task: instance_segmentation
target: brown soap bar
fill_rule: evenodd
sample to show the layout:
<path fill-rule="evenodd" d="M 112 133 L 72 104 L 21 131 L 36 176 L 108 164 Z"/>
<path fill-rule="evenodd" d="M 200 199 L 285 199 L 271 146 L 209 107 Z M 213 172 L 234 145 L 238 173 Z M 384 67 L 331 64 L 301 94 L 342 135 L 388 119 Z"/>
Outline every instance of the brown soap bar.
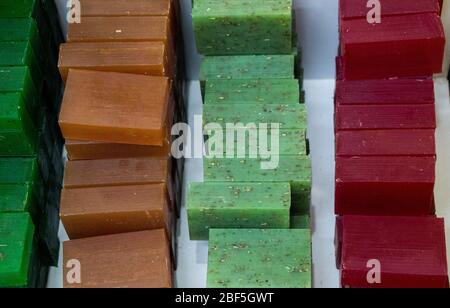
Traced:
<path fill-rule="evenodd" d="M 105 235 L 140 231 L 158 229 L 165 229 L 169 238 L 172 236 L 173 216 L 168 204 L 167 195 L 167 189 L 165 184 L 118 186 L 85 188 L 73 189 L 64 189 L 62 193 L 61 202 L 61 218 L 70 239 L 77 239 Z"/>
<path fill-rule="evenodd" d="M 78 261 L 81 269 L 80 277 L 80 283 L 68 281 L 67 276 L 71 277 L 69 272 L 72 268 L 64 266 L 64 288 L 172 288 L 172 270 L 169 243 L 164 229 L 95 237 L 64 242 L 64 264 L 72 264 L 68 261 Z"/>
<path fill-rule="evenodd" d="M 173 10 L 173 0 L 80 0 L 81 8 L 81 15 L 83 16 L 168 16 Z"/>
<path fill-rule="evenodd" d="M 66 147 L 69 160 L 81 160 L 104 159 L 138 157 L 166 157 L 170 156 L 171 146 L 169 142 L 165 142 L 163 146 L 149 146 L 135 145 L 100 142 L 88 141 L 66 140 Z"/>
<path fill-rule="evenodd" d="M 97 187 L 120 186 L 153 184 L 166 183 L 170 200 L 174 200 L 174 193 L 172 173 L 171 159 L 166 157 L 149 157 L 145 158 L 110 159 L 98 160 L 68 161 L 65 168 L 64 189 L 87 188 Z"/>
<path fill-rule="evenodd" d="M 70 70 L 63 99 L 59 121 L 62 132 L 65 139 L 70 139 L 90 141 L 98 141 L 128 144 L 162 146 L 167 138 L 170 120 L 173 116 L 174 101 L 171 91 L 171 83 L 168 78 L 151 76 L 76 70 Z"/>
<path fill-rule="evenodd" d="M 59 63 L 59 68 L 62 79 L 66 82 L 69 69 L 82 69 L 109 72 L 116 72 L 148 75 L 173 77 L 174 71 L 174 60 L 170 53 L 168 52 L 164 42 L 158 41 L 153 42 L 97 42 L 75 43 L 65 43 L 60 46 Z"/>

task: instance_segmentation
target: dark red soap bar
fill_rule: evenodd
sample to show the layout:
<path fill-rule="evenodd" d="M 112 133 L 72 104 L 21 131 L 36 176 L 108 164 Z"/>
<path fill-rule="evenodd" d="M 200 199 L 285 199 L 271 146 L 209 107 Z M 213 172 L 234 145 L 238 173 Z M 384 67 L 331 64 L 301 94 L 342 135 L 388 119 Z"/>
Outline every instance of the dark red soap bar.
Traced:
<path fill-rule="evenodd" d="M 402 79 L 380 80 L 338 80 L 336 84 L 336 104 L 341 105 L 388 105 L 435 104 L 434 83 L 430 77 L 426 79 Z"/>
<path fill-rule="evenodd" d="M 431 156 L 423 157 L 416 157 L 381 156 L 377 157 L 336 157 L 335 211 L 337 215 L 366 215 L 389 216 L 426 216 L 434 213 L 433 197 L 434 193 L 436 158 Z"/>
<path fill-rule="evenodd" d="M 373 129 L 377 130 L 392 129 L 436 129 L 436 119 L 435 106 L 432 104 L 425 105 L 337 105 L 335 111 L 336 127 L 336 131 L 347 130 L 362 130 Z"/>
<path fill-rule="evenodd" d="M 435 14 L 428 13 L 426 14 L 408 15 L 388 17 L 384 17 L 381 24 L 370 24 L 364 19 L 354 19 L 341 22 L 341 53 L 344 62 L 345 78 L 350 80 L 398 77 L 425 76 L 441 72 L 445 45 L 445 38 L 443 26 L 439 16 Z"/>
<path fill-rule="evenodd" d="M 406 129 L 404 130 L 372 130 L 350 131 L 340 131 L 336 133 L 336 156 L 426 156 L 436 156 L 435 129 Z"/>
<path fill-rule="evenodd" d="M 407 0 L 381 0 L 381 12 L 382 18 L 386 16 L 391 16 L 413 14 L 430 13 L 440 14 L 440 6 L 438 0 L 413 0 L 415 1 Z M 372 8 L 367 8 L 368 0 L 339 0 L 339 7 L 340 19 L 343 20 L 357 18 L 365 18 L 371 9 Z"/>
<path fill-rule="evenodd" d="M 449 283 L 445 239 L 444 220 L 433 217 L 384 217 L 362 216 L 345 216 L 340 218 L 342 254 L 341 267 L 341 283 L 343 287 L 364 288 L 449 288 Z M 373 277 L 369 271 L 374 268 L 368 261 L 379 261 L 380 283 L 368 283 L 368 276 Z"/>

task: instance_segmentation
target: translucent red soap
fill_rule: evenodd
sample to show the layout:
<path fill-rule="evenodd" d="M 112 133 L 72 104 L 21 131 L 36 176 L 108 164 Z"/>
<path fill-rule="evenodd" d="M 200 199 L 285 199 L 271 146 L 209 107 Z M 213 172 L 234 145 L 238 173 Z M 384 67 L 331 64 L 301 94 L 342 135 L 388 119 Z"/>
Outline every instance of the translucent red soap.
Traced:
<path fill-rule="evenodd" d="M 446 254 L 444 220 L 433 217 L 391 217 L 345 216 L 338 219 L 337 246 L 338 255 L 337 262 L 341 272 L 341 283 L 343 287 L 360 288 L 449 288 Z"/>

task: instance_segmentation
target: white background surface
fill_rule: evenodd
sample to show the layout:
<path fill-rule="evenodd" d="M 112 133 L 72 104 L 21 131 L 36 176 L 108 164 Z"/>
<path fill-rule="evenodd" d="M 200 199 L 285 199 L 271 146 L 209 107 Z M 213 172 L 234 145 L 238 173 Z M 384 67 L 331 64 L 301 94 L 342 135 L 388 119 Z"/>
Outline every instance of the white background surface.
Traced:
<path fill-rule="evenodd" d="M 309 120 L 309 133 L 313 171 L 312 212 L 313 254 L 313 287 L 339 287 L 339 274 L 335 267 L 334 238 L 335 219 L 334 214 L 334 149 L 333 104 L 335 69 L 335 57 L 338 45 L 337 22 L 337 0 L 295 0 L 297 16 L 297 29 L 303 54 L 303 66 L 305 70 L 305 89 Z M 436 199 L 439 216 L 450 218 L 450 106 L 448 84 L 443 80 L 436 82 L 438 122 L 437 140 L 438 154 L 438 172 L 436 188 Z M 183 208 L 180 224 L 179 245 L 179 268 L 176 274 L 176 286 L 181 287 L 203 288 L 206 284 L 207 260 L 207 243 L 189 241 L 188 234 L 186 212 Z M 198 75 L 199 57 L 196 53 L 190 15 L 191 0 L 180 0 L 183 8 L 183 26 L 187 50 L 189 78 L 194 81 L 189 82 L 189 117 L 191 122 L 194 115 L 203 113 L 199 85 L 196 80 Z M 203 177 L 202 160 L 192 159 L 186 161 L 186 173 L 185 184 L 191 181 L 202 181 Z M 52 269 L 48 287 L 62 287 L 62 267 L 57 268 Z M 65 6 L 65 0 L 57 0 L 62 13 Z M 63 241 L 68 238 L 61 227 L 60 236 Z M 447 225 L 447 241 L 450 248 L 450 230 Z"/>

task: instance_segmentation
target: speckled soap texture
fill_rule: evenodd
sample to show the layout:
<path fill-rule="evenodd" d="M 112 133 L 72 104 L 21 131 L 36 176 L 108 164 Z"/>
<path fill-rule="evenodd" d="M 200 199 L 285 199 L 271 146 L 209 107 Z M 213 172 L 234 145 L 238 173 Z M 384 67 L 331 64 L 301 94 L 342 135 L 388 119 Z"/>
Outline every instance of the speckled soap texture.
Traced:
<path fill-rule="evenodd" d="M 190 234 L 190 240 L 207 240 L 209 235 L 209 230 L 213 228 L 233 229 L 244 228 L 267 229 L 288 229 L 290 225 L 290 214 L 291 198 L 290 185 L 287 183 L 191 183 L 189 189 L 187 201 L 188 215 Z"/>
<path fill-rule="evenodd" d="M 197 45 L 199 53 L 205 55 L 253 54 L 282 54 L 289 53 L 292 49 L 292 25 L 293 15 L 292 0 L 195 0 L 192 13 Z"/>
<path fill-rule="evenodd" d="M 311 236 L 309 230 L 282 230 L 214 229 L 210 231 L 207 288 L 311 288 Z"/>
<path fill-rule="evenodd" d="M 205 91 L 205 104 L 234 104 L 239 105 L 245 103 L 253 103 L 257 104 L 264 103 L 271 103 L 275 102 L 283 104 L 300 104 L 300 88 L 299 81 L 294 79 L 263 79 L 241 80 L 235 79 L 237 80 L 210 80 L 206 82 Z"/>
<path fill-rule="evenodd" d="M 297 54 L 289 54 L 287 55 L 256 55 L 234 56 L 225 56 L 205 57 L 202 61 L 200 71 L 200 81 L 219 79 L 294 79 L 296 71 L 295 68 L 296 64 Z"/>
<path fill-rule="evenodd" d="M 238 158 L 230 159 L 204 158 L 204 178 L 206 182 L 270 182 L 274 183 L 287 182 L 291 184 L 292 202 L 292 212 L 304 215 L 309 213 L 311 186 L 312 180 L 311 163 L 309 157 L 305 156 L 280 156 L 277 158 L 272 156 L 272 159 L 279 160 L 278 165 L 275 169 L 262 169 L 262 162 L 267 161 L 262 159 L 242 159 Z"/>

